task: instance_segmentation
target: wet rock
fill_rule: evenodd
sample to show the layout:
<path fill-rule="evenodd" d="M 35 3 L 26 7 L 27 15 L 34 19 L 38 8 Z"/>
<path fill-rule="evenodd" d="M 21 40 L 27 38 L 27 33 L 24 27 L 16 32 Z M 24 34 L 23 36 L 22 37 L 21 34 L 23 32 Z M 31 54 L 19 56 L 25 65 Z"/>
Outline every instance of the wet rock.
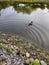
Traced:
<path fill-rule="evenodd" d="M 46 62 L 45 62 L 42 60 L 40 61 L 41 65 L 47 65 Z"/>

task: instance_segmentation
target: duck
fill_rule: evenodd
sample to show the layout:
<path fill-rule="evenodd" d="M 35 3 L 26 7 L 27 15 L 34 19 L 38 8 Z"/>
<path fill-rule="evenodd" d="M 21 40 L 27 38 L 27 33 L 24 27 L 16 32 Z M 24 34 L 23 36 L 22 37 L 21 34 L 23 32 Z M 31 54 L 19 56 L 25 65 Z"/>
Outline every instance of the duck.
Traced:
<path fill-rule="evenodd" d="M 33 21 L 31 21 L 28 25 L 28 26 L 33 25 Z"/>

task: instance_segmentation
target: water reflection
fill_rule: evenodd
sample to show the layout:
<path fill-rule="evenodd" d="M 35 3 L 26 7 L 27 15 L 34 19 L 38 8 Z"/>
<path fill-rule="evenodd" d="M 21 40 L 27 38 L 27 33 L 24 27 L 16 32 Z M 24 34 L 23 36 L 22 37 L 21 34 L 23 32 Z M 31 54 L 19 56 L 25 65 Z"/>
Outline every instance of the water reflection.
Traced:
<path fill-rule="evenodd" d="M 2 2 L 1 0 L 0 5 L 0 10 L 10 6 L 13 6 L 14 8 L 18 13 L 21 12 L 29 14 L 33 11 L 37 9 L 38 8 L 44 9 L 45 7 L 49 8 L 49 5 L 47 4 L 40 3 L 36 4 L 38 3 L 26 4 L 27 3 L 23 4 L 15 2 Z"/>
<path fill-rule="evenodd" d="M 16 10 L 12 7 L 14 6 L 9 7 L 5 9 L 2 9 L 1 12 L 2 15 L 0 17 L 0 31 L 2 32 L 13 33 L 23 36 L 32 41 L 37 45 L 43 47 L 47 49 L 49 49 L 49 12 L 47 11 L 49 11 L 45 6 L 45 9 L 42 8 L 41 10 L 41 8 L 33 7 L 32 3 L 31 5 L 29 4 L 25 4 L 25 6 L 20 5 L 22 6 L 18 5 L 17 6 L 19 7 L 15 7 L 16 9 Z M 32 21 L 33 21 L 33 24 L 30 26 L 27 25 Z M 35 5 L 36 7 L 36 4 Z M 38 6 L 39 6 L 39 5 L 38 4 Z M 33 12 L 33 10 L 34 10 L 34 11 Z"/>
<path fill-rule="evenodd" d="M 20 12 L 21 12 L 29 14 L 33 11 L 37 9 L 38 8 L 44 9 L 45 7 L 45 5 L 41 4 L 23 4 L 20 6 L 21 5 L 17 3 L 13 3 L 15 4 L 13 5 L 15 10 L 19 13 Z"/>

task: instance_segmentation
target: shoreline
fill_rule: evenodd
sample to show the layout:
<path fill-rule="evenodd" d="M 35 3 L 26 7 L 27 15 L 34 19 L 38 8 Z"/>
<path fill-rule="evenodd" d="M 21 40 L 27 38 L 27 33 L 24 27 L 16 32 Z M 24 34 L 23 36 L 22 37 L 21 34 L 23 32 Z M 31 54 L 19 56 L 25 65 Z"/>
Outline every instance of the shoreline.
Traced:
<path fill-rule="evenodd" d="M 13 65 L 13 64 L 16 63 L 16 61 L 17 61 L 17 63 L 21 63 L 21 64 L 19 64 L 19 65 L 22 65 L 22 64 L 25 65 L 24 63 L 28 63 L 29 61 L 28 61 L 29 58 L 29 60 L 32 59 L 32 60 L 35 60 L 38 59 L 38 61 L 40 61 L 43 60 L 43 62 L 45 62 L 46 64 L 49 64 L 49 54 L 45 52 L 45 50 L 42 50 L 33 45 L 33 43 L 31 43 L 22 37 L 20 37 L 16 35 L 11 35 L 11 34 L 2 33 L 2 34 L 0 34 L 0 51 L 1 53 L 0 53 L 0 62 L 1 60 L 4 61 L 4 63 L 8 65 L 8 63 L 11 63 L 9 65 Z M 11 64 L 12 62 L 15 62 L 13 64 Z M 13 61 L 12 61 L 12 58 L 14 58 Z M 7 63 L 5 62 L 6 59 Z M 18 61 L 16 60 L 18 58 Z M 21 59 L 21 61 L 19 61 Z M 18 64 L 15 64 L 18 65 Z M 5 58 L 3 59 L 3 58 Z M 14 60 L 15 59 L 15 61 Z M 11 60 L 9 61 L 9 60 Z M 5 60 L 4 60 L 5 59 Z M 23 61 L 22 61 L 23 60 Z M 2 64 L 1 64 L 2 65 Z M 41 65 L 42 65 L 42 64 Z"/>

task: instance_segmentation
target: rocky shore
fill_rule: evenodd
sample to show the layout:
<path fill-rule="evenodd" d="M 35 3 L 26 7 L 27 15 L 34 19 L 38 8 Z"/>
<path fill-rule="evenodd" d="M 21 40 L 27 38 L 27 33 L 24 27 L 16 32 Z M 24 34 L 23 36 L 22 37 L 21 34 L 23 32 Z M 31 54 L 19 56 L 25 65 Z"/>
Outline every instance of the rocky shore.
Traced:
<path fill-rule="evenodd" d="M 0 35 L 0 65 L 49 65 L 49 53 L 46 53 L 46 51 L 42 49 L 40 49 L 33 45 L 35 44 L 31 43 L 22 37 L 20 36 L 10 34 L 2 33 Z"/>

